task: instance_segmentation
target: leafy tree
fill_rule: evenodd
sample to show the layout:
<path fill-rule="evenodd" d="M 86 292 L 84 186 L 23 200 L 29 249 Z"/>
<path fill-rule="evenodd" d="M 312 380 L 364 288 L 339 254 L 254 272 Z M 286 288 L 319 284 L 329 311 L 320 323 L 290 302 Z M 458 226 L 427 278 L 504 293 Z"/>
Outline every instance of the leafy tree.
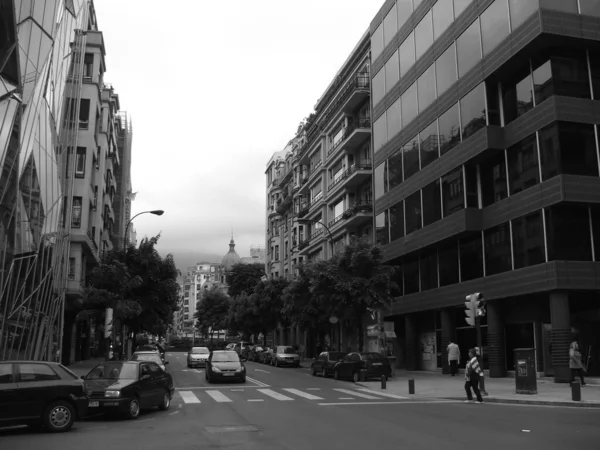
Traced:
<path fill-rule="evenodd" d="M 289 282 L 286 278 L 274 278 L 258 283 L 255 288 L 254 293 L 251 297 L 253 306 L 253 311 L 260 321 L 260 331 L 263 335 L 264 342 L 266 345 L 266 336 L 268 331 L 274 329 L 280 324 L 285 327 L 290 324 L 289 320 L 284 312 L 283 295 L 284 289 L 288 286 Z"/>
<path fill-rule="evenodd" d="M 256 285 L 264 275 L 264 265 L 256 263 L 252 264 L 237 263 L 232 267 L 231 272 L 227 275 L 228 293 L 230 297 L 235 298 L 243 292 L 250 294 L 253 292 Z"/>
<path fill-rule="evenodd" d="M 261 325 L 260 318 L 255 312 L 254 304 L 255 302 L 255 295 L 248 296 L 245 291 L 240 294 L 230 304 L 228 319 L 229 330 L 234 334 L 237 334 L 241 333 L 243 339 L 248 339 L 251 334 L 258 334 L 261 330 Z"/>
<path fill-rule="evenodd" d="M 197 321 L 196 325 L 202 334 L 206 336 L 210 332 L 212 342 L 214 332 L 219 330 L 226 329 L 228 325 L 229 312 L 230 306 L 230 300 L 228 296 L 220 290 L 217 286 L 213 286 L 203 297 L 197 306 L 194 316 Z"/>

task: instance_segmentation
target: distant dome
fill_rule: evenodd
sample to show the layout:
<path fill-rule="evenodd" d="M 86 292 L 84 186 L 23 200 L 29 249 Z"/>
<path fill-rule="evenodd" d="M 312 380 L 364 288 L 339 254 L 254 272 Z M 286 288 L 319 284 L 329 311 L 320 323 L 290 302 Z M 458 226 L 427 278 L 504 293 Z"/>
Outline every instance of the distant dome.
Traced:
<path fill-rule="evenodd" d="M 222 260 L 222 264 L 224 267 L 225 272 L 229 272 L 235 264 L 239 263 L 241 260 L 240 256 L 236 253 L 234 240 L 232 235 L 229 246 L 230 248 L 228 253 L 224 256 Z"/>

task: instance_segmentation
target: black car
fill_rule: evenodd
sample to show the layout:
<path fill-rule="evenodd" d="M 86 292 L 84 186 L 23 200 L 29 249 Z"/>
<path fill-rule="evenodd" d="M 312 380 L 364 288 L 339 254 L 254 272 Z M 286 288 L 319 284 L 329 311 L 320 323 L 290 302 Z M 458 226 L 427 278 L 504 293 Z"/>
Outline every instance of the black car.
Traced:
<path fill-rule="evenodd" d="M 213 351 L 210 355 L 206 363 L 205 378 L 209 383 L 216 381 L 221 381 L 236 380 L 245 383 L 246 381 L 246 369 L 239 356 L 236 351 L 230 351 L 224 350 L 222 351 Z"/>
<path fill-rule="evenodd" d="M 387 379 L 391 377 L 391 366 L 388 359 L 377 353 L 369 352 L 352 352 L 347 355 L 339 362 L 334 365 L 333 371 L 335 379 L 347 378 L 351 378 L 354 382 L 358 382 L 360 378 L 360 372 L 364 370 L 366 379 L 375 377 L 380 379 L 383 375 Z"/>
<path fill-rule="evenodd" d="M 311 372 L 314 377 L 318 374 L 324 378 L 334 373 L 334 366 L 345 357 L 347 353 L 343 352 L 329 351 L 325 351 L 320 354 L 311 364 Z"/>
<path fill-rule="evenodd" d="M 1 361 L 0 366 L 0 426 L 23 424 L 33 426 L 42 426 L 49 432 L 63 432 L 68 431 L 76 420 L 86 416 L 88 403 L 83 381 L 61 364 L 49 362 L 29 361 Z"/>
<path fill-rule="evenodd" d="M 162 411 L 168 410 L 174 393 L 174 388 L 172 376 L 160 368 L 156 363 L 148 361 L 112 361 L 99 364 L 83 377 L 86 390 L 90 399 L 88 407 L 90 413 L 117 413 L 125 415 L 128 419 L 135 419 L 139 417 L 141 410 L 157 406 Z"/>

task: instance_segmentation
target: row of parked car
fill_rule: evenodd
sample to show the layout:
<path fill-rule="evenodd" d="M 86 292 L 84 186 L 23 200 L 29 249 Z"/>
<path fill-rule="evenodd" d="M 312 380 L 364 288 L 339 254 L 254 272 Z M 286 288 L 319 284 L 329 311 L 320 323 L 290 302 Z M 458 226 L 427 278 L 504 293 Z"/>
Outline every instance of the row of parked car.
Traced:
<path fill-rule="evenodd" d="M 352 352 L 348 353 L 332 351 L 326 351 L 321 353 L 311 364 L 311 372 L 313 376 L 319 375 L 323 377 L 332 376 L 336 379 L 351 379 L 355 382 L 359 382 L 362 372 L 365 379 L 374 378 L 380 379 L 384 376 L 386 380 L 391 377 L 392 369 L 388 359 L 378 353 L 370 352 Z"/>
<path fill-rule="evenodd" d="M 243 357 L 249 361 L 259 362 L 265 364 L 269 364 L 276 367 L 285 366 L 300 367 L 300 356 L 297 349 L 291 346 L 282 346 L 264 347 L 256 345 L 252 346 L 247 346 L 241 350 Z"/>

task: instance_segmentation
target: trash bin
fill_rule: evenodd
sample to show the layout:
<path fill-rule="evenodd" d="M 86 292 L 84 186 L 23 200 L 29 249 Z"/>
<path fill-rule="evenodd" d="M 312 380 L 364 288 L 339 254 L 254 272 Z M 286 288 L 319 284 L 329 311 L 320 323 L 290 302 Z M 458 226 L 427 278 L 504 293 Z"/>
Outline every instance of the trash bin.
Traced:
<path fill-rule="evenodd" d="M 520 348 L 514 350 L 515 377 L 516 391 L 517 394 L 525 394 L 532 395 L 537 394 L 537 383 L 535 357 L 535 348 Z"/>

